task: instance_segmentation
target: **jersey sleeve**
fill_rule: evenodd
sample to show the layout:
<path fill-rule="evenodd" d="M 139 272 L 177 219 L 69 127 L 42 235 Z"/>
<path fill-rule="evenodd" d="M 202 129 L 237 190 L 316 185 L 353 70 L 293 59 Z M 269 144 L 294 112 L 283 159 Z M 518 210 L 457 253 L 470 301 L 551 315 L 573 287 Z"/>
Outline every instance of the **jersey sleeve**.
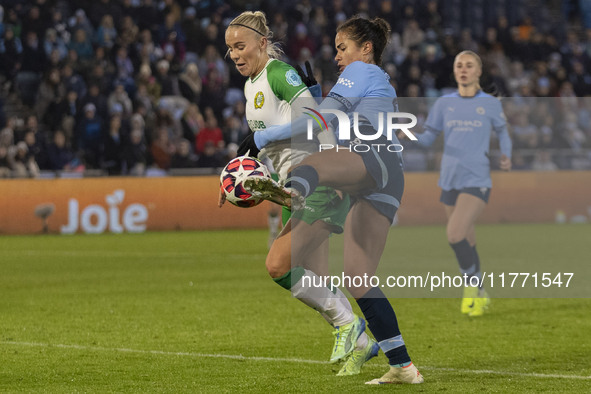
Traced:
<path fill-rule="evenodd" d="M 439 133 L 443 130 L 444 126 L 444 121 L 442 107 L 442 101 L 446 99 L 444 97 L 437 99 L 433 106 L 430 110 L 427 118 L 424 125 L 426 129 L 434 132 Z"/>
<path fill-rule="evenodd" d="M 371 84 L 371 70 L 369 70 L 364 62 L 356 61 L 347 66 L 330 92 L 331 95 L 336 95 L 342 97 L 358 98 L 367 96 L 367 92 L 368 88 Z"/>
<path fill-rule="evenodd" d="M 300 96 L 303 92 L 307 91 L 307 87 L 303 82 L 295 69 L 286 63 L 279 61 L 274 61 L 269 64 L 267 71 L 267 76 L 269 84 L 274 94 L 281 100 L 283 100 L 291 104 L 293 100 Z"/>
<path fill-rule="evenodd" d="M 442 108 L 442 98 L 439 98 L 434 104 L 430 110 L 427 118 L 424 125 L 424 132 L 420 134 L 416 134 L 418 144 L 424 147 L 428 147 L 431 146 L 441 132 L 443 131 L 444 123 Z"/>
<path fill-rule="evenodd" d="M 494 98 L 491 105 L 492 109 L 491 120 L 492 126 L 499 140 L 499 146 L 502 153 L 511 159 L 512 147 L 512 143 L 507 127 L 507 122 L 506 117 L 504 113 L 501 101 L 495 98 Z"/>

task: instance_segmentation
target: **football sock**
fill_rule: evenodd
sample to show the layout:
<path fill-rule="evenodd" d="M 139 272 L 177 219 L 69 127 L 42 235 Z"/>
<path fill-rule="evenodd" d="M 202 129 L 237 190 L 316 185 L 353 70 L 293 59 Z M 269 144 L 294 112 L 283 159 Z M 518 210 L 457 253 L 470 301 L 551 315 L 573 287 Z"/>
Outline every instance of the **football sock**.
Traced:
<path fill-rule="evenodd" d="M 278 213 L 274 212 L 270 212 L 268 215 L 268 225 L 271 238 L 275 238 L 279 232 L 279 225 L 280 217 Z"/>
<path fill-rule="evenodd" d="M 357 300 L 357 302 L 367 321 L 370 330 L 378 342 L 379 346 L 388 359 L 390 365 L 403 364 L 411 361 L 399 329 L 397 319 L 394 311 L 391 305 L 381 290 L 374 287 L 368 291 L 365 295 Z"/>
<path fill-rule="evenodd" d="M 460 267 L 460 271 L 462 274 L 467 276 L 466 285 L 467 287 L 469 284 L 469 278 L 473 276 L 480 276 L 479 265 L 476 261 L 478 257 L 477 253 L 475 253 L 475 249 L 470 245 L 466 238 L 461 241 L 456 243 L 450 244 L 456 255 L 456 257 Z"/>
<path fill-rule="evenodd" d="M 335 292 L 336 299 L 343 305 L 341 306 L 349 311 L 353 314 L 352 306 L 349 300 L 343 292 L 338 288 L 332 288 Z M 369 338 L 365 331 L 358 337 L 356 344 L 356 350 L 360 350 L 364 349 L 367 345 L 369 341 Z M 327 322 L 332 325 L 330 318 L 323 313 L 321 313 Z M 344 324 L 351 323 L 349 322 L 345 322 Z"/>
<path fill-rule="evenodd" d="M 480 278 L 481 278 L 480 262 L 479 255 L 476 249 L 476 245 L 472 246 L 474 257 L 475 270 L 475 274 L 474 275 Z M 481 280 L 480 286 L 482 289 L 482 282 Z"/>
<path fill-rule="evenodd" d="M 313 167 L 306 165 L 302 165 L 289 172 L 285 186 L 287 188 L 292 188 L 296 190 L 304 197 L 306 197 L 313 193 L 317 186 L 319 180 L 317 171 Z"/>
<path fill-rule="evenodd" d="M 296 267 L 291 269 L 288 273 L 278 278 L 272 278 L 275 282 L 284 288 L 291 291 L 293 296 L 308 306 L 316 310 L 334 327 L 350 323 L 354 320 L 354 315 L 351 309 L 346 307 L 341 299 L 326 286 L 320 286 L 322 279 L 312 272 L 301 267 Z"/>

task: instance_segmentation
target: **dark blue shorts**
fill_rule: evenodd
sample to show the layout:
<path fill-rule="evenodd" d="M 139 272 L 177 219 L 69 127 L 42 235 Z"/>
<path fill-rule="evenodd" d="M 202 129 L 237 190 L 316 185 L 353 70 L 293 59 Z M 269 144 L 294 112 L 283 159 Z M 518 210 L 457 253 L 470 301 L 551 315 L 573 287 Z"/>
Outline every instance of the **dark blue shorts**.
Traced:
<path fill-rule="evenodd" d="M 400 205 L 404 188 L 404 177 L 401 158 L 399 153 L 387 150 L 392 143 L 383 136 L 376 140 L 364 142 L 354 141 L 350 142 L 351 151 L 361 156 L 367 171 L 374 180 L 376 184 L 376 188 L 361 193 L 357 196 L 352 197 L 362 198 L 368 200 L 377 211 L 388 218 L 392 222 L 397 211 Z M 396 148 L 391 147 L 391 150 Z"/>
<path fill-rule="evenodd" d="M 451 206 L 455 206 L 458 196 L 462 193 L 466 193 L 477 197 L 481 199 L 487 204 L 490 196 L 491 188 L 479 187 L 467 187 L 469 188 L 446 190 L 442 190 L 440 198 L 440 202 L 446 205 Z"/>

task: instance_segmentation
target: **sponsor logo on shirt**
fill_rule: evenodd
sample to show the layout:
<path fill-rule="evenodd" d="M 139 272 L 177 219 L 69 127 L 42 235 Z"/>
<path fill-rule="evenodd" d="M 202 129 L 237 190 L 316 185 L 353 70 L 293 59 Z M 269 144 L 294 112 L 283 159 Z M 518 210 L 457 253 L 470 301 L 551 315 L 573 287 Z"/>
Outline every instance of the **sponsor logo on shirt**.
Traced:
<path fill-rule="evenodd" d="M 445 123 L 448 128 L 453 128 L 453 131 L 474 131 L 474 128 L 478 128 L 483 126 L 482 121 L 478 120 L 450 120 Z"/>
<path fill-rule="evenodd" d="M 266 129 L 266 125 L 265 125 L 264 121 L 260 120 L 247 120 L 249 127 L 252 131 L 263 130 L 261 129 Z"/>
<path fill-rule="evenodd" d="M 342 78 L 342 77 L 338 79 L 337 84 L 337 85 L 340 84 L 345 86 L 351 89 L 354 84 L 354 82 L 346 78 Z"/>
<path fill-rule="evenodd" d="M 285 75 L 287 83 L 295 87 L 296 87 L 302 84 L 302 80 L 298 74 L 295 70 L 288 70 Z"/>
<path fill-rule="evenodd" d="M 254 105 L 255 109 L 260 109 L 263 107 L 265 99 L 262 91 L 260 91 L 256 93 L 254 100 Z"/>

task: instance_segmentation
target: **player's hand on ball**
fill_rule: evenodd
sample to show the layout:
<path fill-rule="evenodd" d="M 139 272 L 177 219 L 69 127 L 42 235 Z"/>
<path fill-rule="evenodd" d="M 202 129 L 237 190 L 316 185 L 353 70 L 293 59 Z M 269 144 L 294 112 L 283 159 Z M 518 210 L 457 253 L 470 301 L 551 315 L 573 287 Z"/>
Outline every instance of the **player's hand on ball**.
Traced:
<path fill-rule="evenodd" d="M 503 154 L 500 159 L 499 165 L 501 170 L 506 171 L 510 171 L 512 167 L 511 159 L 505 155 Z"/>
<path fill-rule="evenodd" d="M 260 152 L 260 150 L 256 145 L 254 138 L 255 133 L 252 132 L 242 141 L 237 151 L 237 156 L 243 156 L 247 155 L 251 157 L 257 157 Z"/>
<path fill-rule="evenodd" d="M 307 87 L 310 87 L 318 84 L 317 80 L 315 78 L 309 61 L 306 61 L 305 64 L 306 70 L 305 74 L 304 72 L 300 66 L 301 65 L 296 65 L 295 68 L 299 75 L 302 80 Z"/>

